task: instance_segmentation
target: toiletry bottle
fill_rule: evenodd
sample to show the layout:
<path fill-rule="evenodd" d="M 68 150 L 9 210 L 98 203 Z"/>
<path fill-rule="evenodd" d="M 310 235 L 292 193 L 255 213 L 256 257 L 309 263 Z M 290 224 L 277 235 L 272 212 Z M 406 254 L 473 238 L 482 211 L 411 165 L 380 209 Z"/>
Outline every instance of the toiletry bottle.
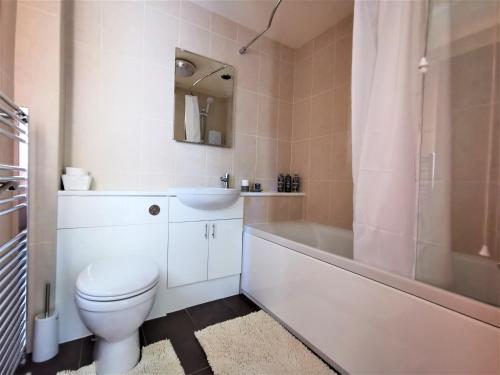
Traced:
<path fill-rule="evenodd" d="M 290 174 L 287 174 L 285 177 L 285 192 L 291 192 L 292 184 L 292 179 Z"/>
<path fill-rule="evenodd" d="M 241 183 L 241 192 L 249 192 L 249 181 L 247 179 L 243 179 Z"/>
<path fill-rule="evenodd" d="M 292 192 L 299 192 L 300 190 L 300 178 L 298 174 L 299 173 L 294 173 L 294 175 L 292 178 Z"/>
<path fill-rule="evenodd" d="M 279 174 L 278 178 L 277 179 L 277 191 L 279 192 L 283 192 L 284 190 L 285 176 L 284 178 L 283 174 Z"/>

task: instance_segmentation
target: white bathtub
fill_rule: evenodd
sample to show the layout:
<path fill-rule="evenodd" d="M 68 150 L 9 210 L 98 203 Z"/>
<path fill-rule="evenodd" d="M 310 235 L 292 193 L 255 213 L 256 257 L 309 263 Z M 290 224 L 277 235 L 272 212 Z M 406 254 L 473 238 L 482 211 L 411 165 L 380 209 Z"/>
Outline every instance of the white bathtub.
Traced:
<path fill-rule="evenodd" d="M 304 222 L 288 222 L 245 226 L 243 268 L 241 289 L 246 295 L 272 314 L 305 342 L 326 361 L 342 372 L 359 373 L 499 373 L 500 329 L 494 326 L 444 307 L 460 305 L 460 310 L 473 315 L 478 313 L 486 321 L 499 323 L 499 309 L 421 283 L 406 279 L 352 261 L 352 233 L 345 230 Z"/>

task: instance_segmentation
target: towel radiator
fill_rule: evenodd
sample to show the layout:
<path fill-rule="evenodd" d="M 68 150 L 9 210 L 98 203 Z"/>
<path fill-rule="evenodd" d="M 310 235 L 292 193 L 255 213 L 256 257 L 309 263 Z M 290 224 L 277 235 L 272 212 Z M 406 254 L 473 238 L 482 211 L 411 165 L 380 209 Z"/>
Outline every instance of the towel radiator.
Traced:
<path fill-rule="evenodd" d="M 28 243 L 28 111 L 19 107 L 0 91 L 0 374 L 12 374 L 23 357 L 25 351 L 26 339 Z"/>

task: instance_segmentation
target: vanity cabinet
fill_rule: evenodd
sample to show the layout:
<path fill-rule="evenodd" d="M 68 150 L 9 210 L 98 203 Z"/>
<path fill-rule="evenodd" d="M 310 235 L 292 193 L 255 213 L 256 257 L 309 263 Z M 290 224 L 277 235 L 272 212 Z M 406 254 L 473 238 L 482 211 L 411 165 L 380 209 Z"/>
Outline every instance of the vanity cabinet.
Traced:
<path fill-rule="evenodd" d="M 169 197 L 169 241 L 168 245 L 167 286 L 171 288 L 235 276 L 241 274 L 243 220 L 243 198 L 239 197 L 234 204 L 222 209 L 210 210 L 203 210 L 189 207 L 182 203 L 177 196 Z"/>
<path fill-rule="evenodd" d="M 168 288 L 224 277 L 241 273 L 242 235 L 243 219 L 232 219 L 230 220 L 221 220 L 192 222 L 170 223 L 169 228 L 168 267 Z"/>

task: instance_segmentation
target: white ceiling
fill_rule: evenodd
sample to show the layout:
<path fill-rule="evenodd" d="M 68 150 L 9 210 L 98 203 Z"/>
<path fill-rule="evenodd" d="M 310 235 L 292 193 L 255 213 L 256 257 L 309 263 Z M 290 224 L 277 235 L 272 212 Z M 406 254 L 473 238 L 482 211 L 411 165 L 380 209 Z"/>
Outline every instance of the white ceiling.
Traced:
<path fill-rule="evenodd" d="M 353 12 L 353 0 L 283 0 L 277 11 L 270 30 L 265 35 L 290 47 L 297 48 L 320 34 L 349 14 Z M 219 14 L 251 29 L 259 31 L 263 30 L 267 24 L 272 10 L 276 0 L 195 0 L 197 4 L 209 10 Z"/>

